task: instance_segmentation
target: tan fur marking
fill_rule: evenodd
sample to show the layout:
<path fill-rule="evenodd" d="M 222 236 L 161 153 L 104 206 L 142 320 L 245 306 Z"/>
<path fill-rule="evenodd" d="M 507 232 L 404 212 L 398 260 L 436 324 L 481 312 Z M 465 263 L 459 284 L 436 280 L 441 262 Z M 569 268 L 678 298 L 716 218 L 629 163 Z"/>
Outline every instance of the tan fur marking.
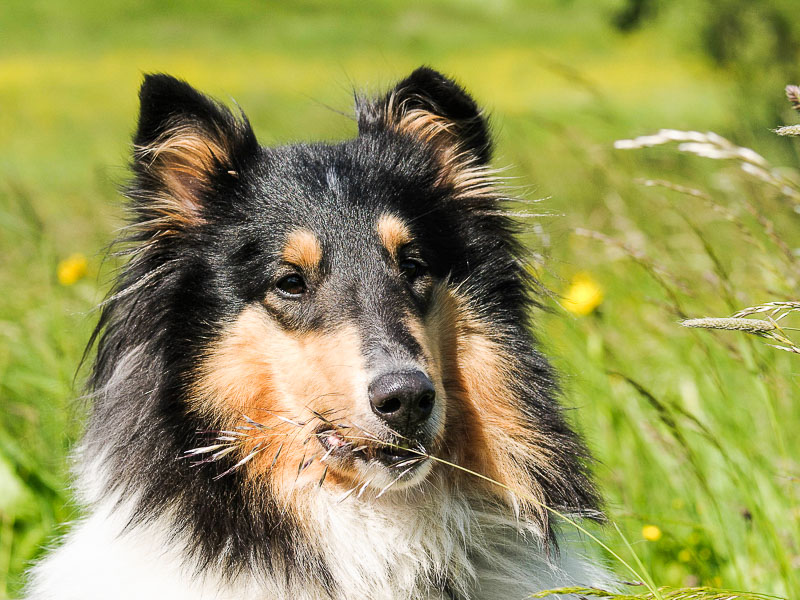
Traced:
<path fill-rule="evenodd" d="M 206 189 L 210 182 L 211 175 L 218 166 L 228 166 L 229 150 L 224 144 L 222 135 L 217 132 L 205 132 L 186 126 L 177 126 L 167 130 L 152 144 L 135 148 L 137 157 L 160 182 L 164 188 L 164 192 L 158 195 L 151 206 L 155 213 L 161 216 L 143 225 L 148 228 L 159 229 L 170 226 L 184 227 L 201 224 L 199 194 Z"/>
<path fill-rule="evenodd" d="M 322 259 L 322 248 L 319 241 L 313 232 L 307 229 L 299 229 L 292 232 L 288 237 L 284 247 L 282 256 L 284 261 L 309 272 L 315 270 L 319 265 Z"/>
<path fill-rule="evenodd" d="M 325 466 L 319 462 L 325 452 L 313 433 L 323 424 L 313 413 L 328 415 L 331 420 L 358 421 L 360 412 L 368 407 L 366 373 L 360 349 L 360 339 L 355 329 L 347 328 L 325 333 L 296 334 L 283 331 L 262 309 L 255 307 L 244 310 L 201 364 L 189 407 L 218 427 L 226 429 L 245 424 L 244 415 L 269 428 L 253 433 L 239 453 L 241 459 L 261 444 L 259 454 L 245 466 L 249 479 L 254 485 L 266 486 L 288 502 L 294 493 L 310 485 L 317 485 Z M 326 477 L 328 484 L 344 484 L 355 474 L 340 470 L 330 470 Z M 312 459 L 306 468 L 300 467 Z"/>
<path fill-rule="evenodd" d="M 387 213 L 380 216 L 377 225 L 377 231 L 383 245 L 392 257 L 396 258 L 398 250 L 410 242 L 412 238 L 409 230 L 406 224 L 398 217 Z"/>
<path fill-rule="evenodd" d="M 531 465 L 541 472 L 546 472 L 551 462 L 549 449 L 543 438 L 526 418 L 509 383 L 514 380 L 514 360 L 478 316 L 470 310 L 464 300 L 448 289 L 441 287 L 435 291 L 434 308 L 425 322 L 426 337 L 436 360 L 440 365 L 448 399 L 445 447 L 449 453 L 448 459 L 508 486 L 514 493 L 515 508 L 541 518 L 546 515 L 540 503 L 544 501 L 543 490 L 529 473 Z M 505 490 L 494 484 L 483 484 L 472 479 L 470 484 L 484 486 L 486 491 L 507 502 L 511 501 Z"/>
<path fill-rule="evenodd" d="M 324 333 L 299 334 L 283 331 L 261 307 L 245 309 L 201 363 L 189 407 L 208 421 L 210 426 L 226 429 L 243 424 L 246 415 L 267 427 L 253 434 L 239 451 L 239 459 L 260 447 L 260 453 L 243 468 L 254 489 L 265 489 L 297 507 L 310 486 L 317 486 L 326 465 L 319 460 L 325 454 L 314 433 L 325 423 L 314 415 L 322 413 L 333 421 L 362 423 L 369 409 L 365 394 L 369 384 L 358 333 L 352 326 Z M 428 450 L 442 458 L 496 480 L 512 491 L 477 479 L 458 470 L 439 466 L 439 471 L 455 485 L 478 488 L 527 515 L 545 523 L 544 490 L 531 472 L 550 474 L 556 461 L 544 433 L 527 417 L 510 383 L 516 380 L 515 359 L 507 353 L 499 332 L 492 330 L 458 293 L 441 284 L 434 292 L 433 308 L 423 322 L 409 315 L 405 323 L 422 347 L 425 368 L 437 387 L 437 401 L 445 402 L 445 419 L 442 434 Z M 348 467 L 328 470 L 325 483 L 347 490 L 358 483 L 359 472 Z"/>

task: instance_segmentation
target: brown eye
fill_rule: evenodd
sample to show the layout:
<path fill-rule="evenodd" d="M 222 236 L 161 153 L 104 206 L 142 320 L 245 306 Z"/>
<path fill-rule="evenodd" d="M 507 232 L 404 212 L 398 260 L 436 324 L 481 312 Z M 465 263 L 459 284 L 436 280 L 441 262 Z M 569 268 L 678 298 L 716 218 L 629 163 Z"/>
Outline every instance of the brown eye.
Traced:
<path fill-rule="evenodd" d="M 282 278 L 277 282 L 276 287 L 284 296 L 296 297 L 304 294 L 307 290 L 306 284 L 303 278 L 297 274 L 291 274 Z"/>
<path fill-rule="evenodd" d="M 407 279 L 412 282 L 423 274 L 425 269 L 421 263 L 412 259 L 404 259 L 399 264 L 399 268 L 402 275 Z"/>

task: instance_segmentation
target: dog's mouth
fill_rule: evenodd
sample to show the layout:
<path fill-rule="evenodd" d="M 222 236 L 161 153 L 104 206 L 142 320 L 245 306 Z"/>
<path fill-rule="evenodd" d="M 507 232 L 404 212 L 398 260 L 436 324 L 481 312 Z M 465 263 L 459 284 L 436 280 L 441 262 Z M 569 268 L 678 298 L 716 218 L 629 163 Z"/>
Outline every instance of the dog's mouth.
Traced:
<path fill-rule="evenodd" d="M 321 446 L 325 449 L 324 462 L 332 458 L 342 460 L 361 460 L 365 462 L 377 462 L 387 467 L 399 468 L 404 467 L 413 468 L 424 462 L 428 457 L 424 447 L 410 440 L 383 440 L 371 435 L 357 434 L 341 429 L 332 429 L 327 426 L 322 426 L 315 434 Z"/>

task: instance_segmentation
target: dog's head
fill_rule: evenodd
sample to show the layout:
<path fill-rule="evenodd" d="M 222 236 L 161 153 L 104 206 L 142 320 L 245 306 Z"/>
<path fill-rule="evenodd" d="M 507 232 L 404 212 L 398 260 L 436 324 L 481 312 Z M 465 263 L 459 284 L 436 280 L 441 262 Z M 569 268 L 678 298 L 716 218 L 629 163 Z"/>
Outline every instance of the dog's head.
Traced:
<path fill-rule="evenodd" d="M 316 487 L 369 490 L 365 497 L 423 486 L 433 468 L 451 480 L 474 477 L 440 462 L 445 460 L 501 484 L 471 479 L 473 492 L 547 519 L 540 503 L 575 509 L 594 508 L 596 497 L 581 465 L 582 445 L 560 416 L 549 366 L 534 349 L 529 326 L 529 283 L 511 221 L 500 211 L 503 198 L 488 166 L 491 150 L 487 121 L 473 100 L 457 84 L 429 68 L 420 68 L 382 97 L 357 100 L 358 136 L 342 143 L 260 147 L 248 122 L 176 78 L 149 75 L 143 84 L 133 166 L 135 177 L 128 194 L 133 212 L 132 256 L 101 319 L 93 386 L 97 391 L 127 381 L 95 410 L 92 435 L 99 435 L 98 424 L 129 400 L 139 404 L 124 419 L 124 437 L 110 442 L 123 470 L 136 471 L 129 479 L 149 488 L 151 509 L 194 484 L 229 501 L 243 489 L 277 498 L 284 506 Z M 124 455 L 125 442 L 151 447 L 149 457 Z M 194 468 L 174 459 L 192 448 L 195 459 L 214 459 Z M 138 366 L 119 375 L 123 357 Z"/>

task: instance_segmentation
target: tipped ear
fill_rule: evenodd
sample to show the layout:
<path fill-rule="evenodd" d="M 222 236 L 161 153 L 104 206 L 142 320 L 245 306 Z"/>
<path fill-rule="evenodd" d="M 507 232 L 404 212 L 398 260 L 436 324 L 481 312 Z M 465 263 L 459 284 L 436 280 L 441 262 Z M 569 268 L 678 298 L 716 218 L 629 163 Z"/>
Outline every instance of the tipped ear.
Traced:
<path fill-rule="evenodd" d="M 246 160 L 257 151 L 258 145 L 251 128 L 245 117 L 237 118 L 225 107 L 197 91 L 185 82 L 163 74 L 146 75 L 140 90 L 140 112 L 137 131 L 134 137 L 134 170 L 137 176 L 133 192 L 134 199 L 141 202 L 140 211 L 145 220 L 157 227 L 173 228 L 197 224 L 203 221 L 202 212 L 210 192 L 238 177 L 238 172 Z"/>
<path fill-rule="evenodd" d="M 470 152 L 471 163 L 485 166 L 491 158 L 491 143 L 487 120 L 478 106 L 462 87 L 440 73 L 427 67 L 419 67 L 408 77 L 400 82 L 385 96 L 374 101 L 358 100 L 357 105 L 359 132 L 363 134 L 387 128 L 412 135 L 437 146 L 441 150 L 451 153 Z"/>

